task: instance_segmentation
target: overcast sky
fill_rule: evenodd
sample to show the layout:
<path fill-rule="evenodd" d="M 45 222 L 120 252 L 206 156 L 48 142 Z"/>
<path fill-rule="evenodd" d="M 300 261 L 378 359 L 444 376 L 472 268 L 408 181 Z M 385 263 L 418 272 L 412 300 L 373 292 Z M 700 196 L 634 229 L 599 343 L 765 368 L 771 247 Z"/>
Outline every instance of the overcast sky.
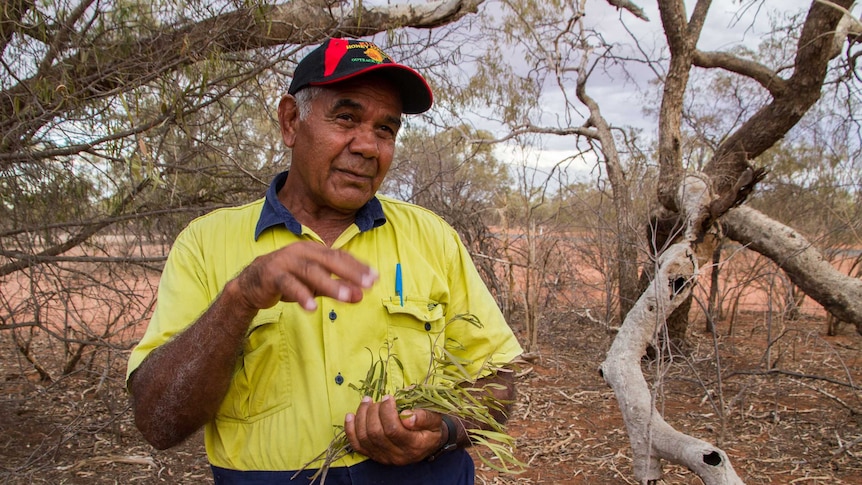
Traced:
<path fill-rule="evenodd" d="M 731 0 L 714 0 L 698 45 L 701 50 L 726 50 L 740 44 L 755 48 L 769 31 L 769 16 L 766 11 L 779 10 L 789 12 L 797 12 L 807 8 L 812 2 L 801 0 L 766 0 L 758 2 Z M 646 48 L 662 48 L 665 44 L 661 23 L 655 1 L 635 1 L 650 19 L 647 23 L 626 12 L 622 14 L 604 0 L 587 0 L 585 21 L 588 28 L 594 28 L 602 33 L 608 41 L 625 44 L 632 44 L 631 37 L 620 24 L 620 18 Z M 644 97 L 633 84 L 624 84 L 622 74 L 611 79 L 597 74 L 588 82 L 588 92 L 599 104 L 606 120 L 614 126 L 630 126 L 642 129 L 645 136 L 652 137 L 656 135 L 655 121 L 646 117 L 643 113 Z M 546 165 L 552 164 L 565 157 L 573 154 L 572 140 L 564 137 L 546 137 L 541 153 L 532 153 L 531 157 L 540 157 Z M 554 106 L 561 106 L 562 94 L 555 88 L 541 99 L 550 120 L 554 119 Z M 643 87 L 655 77 L 646 67 L 632 65 L 627 69 Z M 582 166 L 575 169 L 581 172 L 588 171 L 592 167 Z M 750 9 L 743 14 L 744 20 L 738 19 L 742 8 Z M 511 153 L 511 148 L 502 148 L 498 153 Z M 659 100 L 655 98 L 654 103 L 658 106 Z M 689 2 L 689 9 L 695 2 Z"/>
<path fill-rule="evenodd" d="M 770 29 L 768 11 L 797 12 L 808 7 L 812 1 L 798 0 L 767 0 L 758 2 L 733 0 L 715 0 L 712 4 L 697 47 L 702 50 L 727 50 L 736 46 L 742 45 L 754 48 L 761 42 Z M 633 118 L 632 107 L 642 102 L 630 92 L 612 86 L 602 92 L 601 85 L 590 87 L 602 96 L 596 95 L 601 100 L 605 116 L 615 124 L 625 124 L 643 128 L 651 128 L 650 122 Z M 590 0 L 587 4 L 586 24 L 601 30 L 609 40 L 627 44 L 632 42 L 627 33 L 619 27 L 619 12 L 603 0 Z M 656 2 L 652 1 L 645 2 L 638 1 L 634 2 L 643 8 L 650 21 L 646 22 L 627 14 L 622 15 L 623 20 L 630 30 L 648 45 L 664 45 L 664 39 Z M 759 15 L 752 15 L 760 7 Z M 743 13 L 744 21 L 738 18 Z M 689 2 L 689 9 L 695 2 Z"/>

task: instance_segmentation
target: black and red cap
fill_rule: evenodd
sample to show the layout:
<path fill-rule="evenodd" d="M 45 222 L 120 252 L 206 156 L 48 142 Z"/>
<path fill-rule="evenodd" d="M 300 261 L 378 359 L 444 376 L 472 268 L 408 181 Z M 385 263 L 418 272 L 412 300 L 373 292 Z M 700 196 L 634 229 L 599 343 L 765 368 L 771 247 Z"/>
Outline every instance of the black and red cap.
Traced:
<path fill-rule="evenodd" d="M 433 95 L 426 81 L 418 72 L 407 66 L 397 63 L 388 55 L 372 42 L 353 39 L 331 38 L 316 48 L 300 61 L 296 68 L 288 93 L 294 95 L 302 89 L 309 86 L 325 86 L 372 72 L 381 73 L 390 78 L 401 93 L 403 114 L 417 114 L 428 110 L 433 102 Z"/>

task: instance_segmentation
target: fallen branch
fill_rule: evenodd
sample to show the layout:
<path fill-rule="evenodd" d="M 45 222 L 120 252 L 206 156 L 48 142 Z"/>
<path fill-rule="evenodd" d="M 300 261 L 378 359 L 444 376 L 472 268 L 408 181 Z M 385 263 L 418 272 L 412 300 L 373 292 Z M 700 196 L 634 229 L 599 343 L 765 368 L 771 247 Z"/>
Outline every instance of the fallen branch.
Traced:
<path fill-rule="evenodd" d="M 793 377 L 814 380 L 819 380 L 831 383 L 837 385 L 847 387 L 858 391 L 862 391 L 862 387 L 856 385 L 852 383 L 825 376 L 805 374 L 798 372 L 779 369 L 770 369 L 766 370 L 736 370 L 725 375 L 725 379 L 738 375 L 745 375 L 762 376 L 774 374 L 785 375 Z"/>
<path fill-rule="evenodd" d="M 95 457 L 81 460 L 72 465 L 58 467 L 59 470 L 66 471 L 79 469 L 87 466 L 111 464 L 112 463 L 119 463 L 135 465 L 144 465 L 155 468 L 157 466 L 152 456 L 125 455 L 108 455 L 106 456 Z"/>

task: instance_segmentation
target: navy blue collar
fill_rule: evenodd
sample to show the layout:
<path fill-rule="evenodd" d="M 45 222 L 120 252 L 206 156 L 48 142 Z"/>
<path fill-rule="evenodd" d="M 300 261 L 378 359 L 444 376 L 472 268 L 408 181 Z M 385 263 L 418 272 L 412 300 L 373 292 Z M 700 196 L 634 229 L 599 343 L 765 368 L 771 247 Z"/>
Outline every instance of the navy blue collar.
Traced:
<path fill-rule="evenodd" d="M 278 192 L 283 186 L 287 178 L 288 172 L 284 171 L 274 178 L 266 193 L 265 198 L 255 232 L 255 240 L 257 240 L 262 232 L 271 227 L 283 225 L 294 234 L 301 235 L 302 226 L 288 210 L 282 204 L 278 198 Z M 362 233 L 387 223 L 380 201 L 374 197 L 357 211 L 354 222 Z"/>

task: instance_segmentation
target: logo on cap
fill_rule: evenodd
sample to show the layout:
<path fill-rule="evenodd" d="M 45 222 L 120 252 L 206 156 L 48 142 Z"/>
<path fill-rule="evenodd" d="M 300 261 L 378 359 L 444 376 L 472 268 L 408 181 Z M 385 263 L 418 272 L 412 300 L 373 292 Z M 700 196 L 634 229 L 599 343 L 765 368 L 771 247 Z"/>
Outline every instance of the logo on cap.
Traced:
<path fill-rule="evenodd" d="M 378 48 L 375 46 L 367 49 L 364 52 L 365 55 L 377 63 L 383 63 L 385 54 Z"/>

